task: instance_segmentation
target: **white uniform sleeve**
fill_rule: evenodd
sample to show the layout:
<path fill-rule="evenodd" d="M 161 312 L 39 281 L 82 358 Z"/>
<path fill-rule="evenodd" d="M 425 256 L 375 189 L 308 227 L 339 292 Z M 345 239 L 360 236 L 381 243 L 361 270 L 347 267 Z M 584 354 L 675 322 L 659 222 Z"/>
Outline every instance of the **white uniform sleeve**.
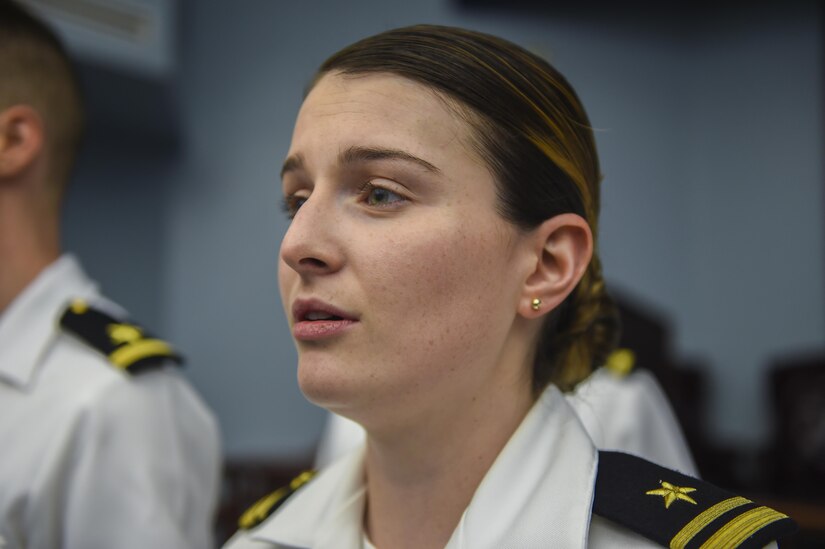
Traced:
<path fill-rule="evenodd" d="M 213 417 L 178 372 L 168 369 L 139 374 L 108 386 L 80 417 L 73 453 L 72 473 L 67 488 L 63 540 L 65 549 L 208 549 L 212 547 L 212 521 L 218 494 L 220 467 L 220 447 L 218 431 Z"/>

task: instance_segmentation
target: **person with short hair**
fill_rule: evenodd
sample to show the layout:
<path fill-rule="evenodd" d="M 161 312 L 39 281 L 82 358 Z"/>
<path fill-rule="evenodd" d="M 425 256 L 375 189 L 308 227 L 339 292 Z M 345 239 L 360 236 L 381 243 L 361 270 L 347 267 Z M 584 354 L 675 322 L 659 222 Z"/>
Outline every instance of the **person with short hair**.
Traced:
<path fill-rule="evenodd" d="M 0 448 L 0 546 L 4 549 L 204 549 L 212 546 L 212 521 L 218 494 L 221 457 L 218 426 L 211 412 L 178 370 L 179 356 L 172 346 L 131 321 L 120 307 L 103 297 L 74 256 L 62 252 L 60 238 L 61 204 L 83 132 L 83 102 L 73 67 L 59 40 L 48 27 L 19 6 L 7 0 L 0 0 Z"/>

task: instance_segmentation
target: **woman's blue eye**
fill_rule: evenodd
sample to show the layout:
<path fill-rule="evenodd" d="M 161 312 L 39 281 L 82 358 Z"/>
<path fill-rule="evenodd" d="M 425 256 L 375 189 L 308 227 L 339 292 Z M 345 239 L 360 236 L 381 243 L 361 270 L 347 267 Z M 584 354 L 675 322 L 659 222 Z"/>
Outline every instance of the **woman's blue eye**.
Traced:
<path fill-rule="evenodd" d="M 285 213 L 290 220 L 294 218 L 300 208 L 306 201 L 305 197 L 292 196 L 284 197 L 282 204 L 282 208 Z"/>
<path fill-rule="evenodd" d="M 368 182 L 364 187 L 363 191 L 365 195 L 365 202 L 371 206 L 379 206 L 391 204 L 405 200 L 406 199 L 397 193 L 382 187 L 377 187 Z"/>

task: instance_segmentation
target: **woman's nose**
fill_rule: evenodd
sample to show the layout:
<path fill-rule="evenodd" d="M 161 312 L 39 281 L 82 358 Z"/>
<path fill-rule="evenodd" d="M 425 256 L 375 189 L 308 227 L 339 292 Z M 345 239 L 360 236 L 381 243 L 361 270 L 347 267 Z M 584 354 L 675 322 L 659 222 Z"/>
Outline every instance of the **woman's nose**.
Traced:
<path fill-rule="evenodd" d="M 281 243 L 280 255 L 283 261 L 292 269 L 302 276 L 320 275 L 334 272 L 340 269 L 343 263 L 343 256 L 340 244 L 341 238 L 333 203 L 324 197 L 313 194 L 307 199 L 296 213 Z"/>

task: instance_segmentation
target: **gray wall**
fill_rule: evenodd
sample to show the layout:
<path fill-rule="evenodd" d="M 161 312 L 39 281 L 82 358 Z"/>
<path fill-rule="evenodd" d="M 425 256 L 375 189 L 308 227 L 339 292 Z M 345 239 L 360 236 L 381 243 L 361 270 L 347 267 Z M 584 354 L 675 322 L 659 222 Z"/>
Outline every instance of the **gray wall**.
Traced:
<path fill-rule="evenodd" d="M 822 16 L 818 2 L 796 2 L 781 8 L 752 8 L 747 16 L 721 15 L 718 23 L 698 18 L 686 27 L 673 20 L 643 22 L 569 12 L 562 16 L 460 12 L 445 0 L 422 0 L 394 5 L 374 0 L 281 2 L 258 0 L 227 2 L 199 0 L 182 4 L 179 66 L 180 150 L 172 161 L 149 155 L 138 170 L 84 162 L 69 213 L 70 244 L 84 253 L 91 271 L 108 282 L 114 296 L 152 316 L 165 333 L 187 351 L 191 364 L 188 374 L 220 418 L 229 454 L 297 456 L 312 451 L 324 414 L 304 401 L 295 383 L 295 354 L 281 309 L 276 274 L 278 243 L 287 223 L 279 210 L 279 172 L 304 87 L 315 68 L 329 53 L 362 36 L 400 25 L 421 22 L 457 24 L 500 34 L 544 54 L 565 73 L 580 93 L 596 128 L 605 176 L 601 247 L 607 276 L 617 287 L 674 317 L 677 353 L 707 361 L 713 381 L 712 426 L 716 435 L 741 444 L 756 444 L 768 434 L 761 374 L 773 357 L 794 350 L 825 347 L 825 254 L 823 146 Z M 128 195 L 143 189 L 161 204 L 151 222 L 136 217 L 130 221 L 149 231 L 143 242 L 129 242 L 141 265 L 112 265 L 110 248 L 89 230 L 72 229 L 73 225 L 106 220 L 106 214 L 83 220 L 83 211 L 106 211 L 121 200 L 108 190 L 111 183 Z"/>

